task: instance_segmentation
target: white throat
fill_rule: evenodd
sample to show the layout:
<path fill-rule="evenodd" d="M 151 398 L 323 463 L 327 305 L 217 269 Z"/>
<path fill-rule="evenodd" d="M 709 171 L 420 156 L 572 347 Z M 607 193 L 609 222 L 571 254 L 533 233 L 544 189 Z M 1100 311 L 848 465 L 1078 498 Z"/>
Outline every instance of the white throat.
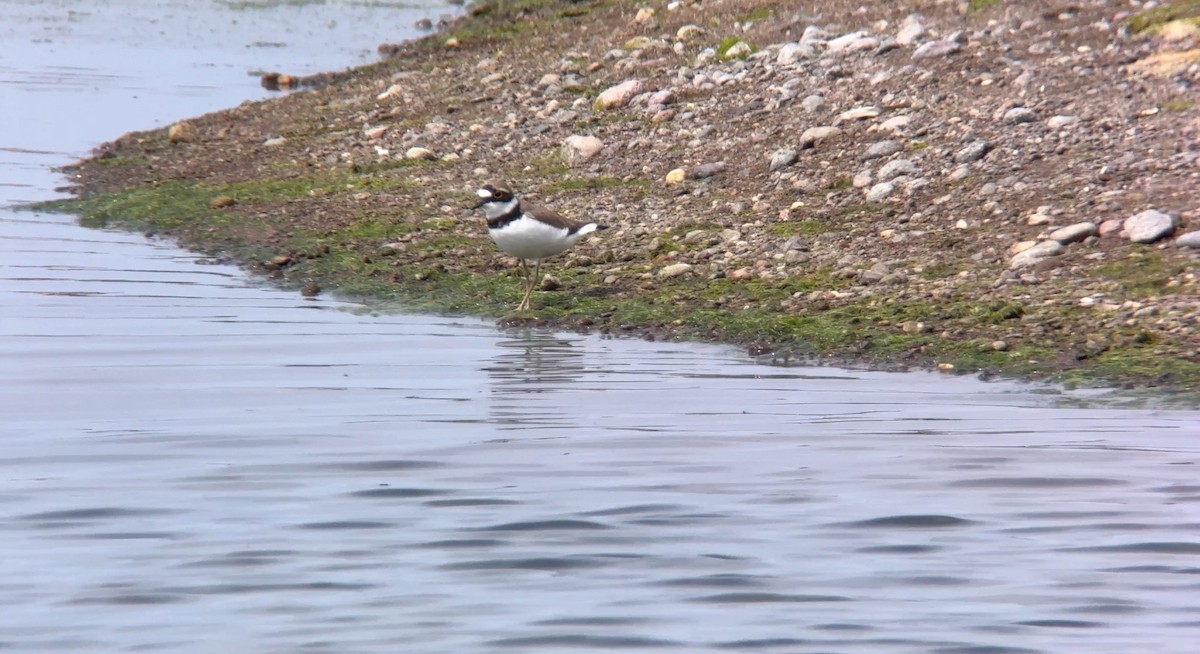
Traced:
<path fill-rule="evenodd" d="M 488 220 L 493 220 L 511 212 L 520 204 L 516 198 L 513 198 L 508 201 L 503 203 L 497 202 L 488 202 L 483 205 L 483 209 Z"/>

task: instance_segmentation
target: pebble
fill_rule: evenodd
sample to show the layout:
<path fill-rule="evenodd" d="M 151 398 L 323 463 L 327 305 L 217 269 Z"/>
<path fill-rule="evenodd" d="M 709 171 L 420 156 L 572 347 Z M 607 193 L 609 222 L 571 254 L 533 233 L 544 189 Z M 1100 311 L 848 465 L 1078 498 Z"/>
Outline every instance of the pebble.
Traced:
<path fill-rule="evenodd" d="M 890 182 L 881 182 L 871 187 L 866 194 L 866 201 L 870 203 L 880 202 L 887 198 L 894 190 L 894 184 Z"/>
<path fill-rule="evenodd" d="M 744 41 L 738 41 L 726 49 L 723 58 L 727 60 L 738 59 L 744 59 L 754 51 L 749 44 Z"/>
<path fill-rule="evenodd" d="M 925 59 L 945 57 L 949 55 L 957 52 L 961 49 L 961 45 L 955 41 L 949 40 L 939 40 L 925 43 L 918 47 L 913 53 L 911 59 L 915 61 Z"/>
<path fill-rule="evenodd" d="M 665 183 L 673 185 L 683 182 L 686 178 L 686 171 L 681 168 L 676 168 L 667 173 L 664 179 Z"/>
<path fill-rule="evenodd" d="M 1002 340 L 996 340 L 991 343 L 991 349 L 998 352 L 1002 352 L 1007 351 L 1009 347 L 1008 343 Z"/>
<path fill-rule="evenodd" d="M 600 139 L 589 135 L 571 135 L 564 140 L 561 151 L 564 162 L 568 167 L 575 167 L 591 159 L 603 149 L 604 145 Z"/>
<path fill-rule="evenodd" d="M 269 147 L 276 147 L 281 146 L 287 143 L 287 139 L 283 137 L 273 137 L 266 139 L 263 143 L 263 145 Z"/>
<path fill-rule="evenodd" d="M 911 176 L 919 174 L 920 170 L 912 160 L 906 159 L 897 159 L 884 164 L 879 170 L 877 176 L 881 180 L 888 180 L 901 175 Z"/>
<path fill-rule="evenodd" d="M 376 140 L 381 138 L 385 135 L 389 128 L 386 126 L 380 126 L 365 130 L 364 135 L 369 139 Z"/>
<path fill-rule="evenodd" d="M 1012 269 L 1016 269 L 1031 266 L 1051 257 L 1061 254 L 1064 250 L 1063 246 L 1055 240 L 1048 240 L 1040 242 L 1018 253 L 1011 258 L 1009 266 Z"/>
<path fill-rule="evenodd" d="M 673 103 L 675 100 L 675 93 L 670 89 L 664 89 L 654 93 L 649 97 L 648 102 L 649 105 L 665 105 Z"/>
<path fill-rule="evenodd" d="M 871 159 L 890 156 L 903 150 L 903 146 L 899 141 L 889 139 L 876 142 L 869 147 L 863 158 L 868 160 Z"/>
<path fill-rule="evenodd" d="M 838 37 L 827 42 L 827 51 L 831 54 L 838 54 L 847 55 L 869 50 L 873 50 L 879 47 L 880 42 L 877 38 L 866 35 L 861 32 L 856 32 Z"/>
<path fill-rule="evenodd" d="M 912 118 L 908 115 L 903 115 L 890 118 L 880 123 L 879 128 L 881 130 L 892 132 L 897 132 L 906 128 L 911 124 Z"/>
<path fill-rule="evenodd" d="M 683 41 L 688 41 L 699 38 L 705 34 L 704 29 L 694 24 L 687 24 L 679 28 L 676 33 L 676 39 Z"/>
<path fill-rule="evenodd" d="M 743 267 L 732 272 L 727 275 L 728 279 L 735 281 L 743 281 L 751 279 L 754 277 L 754 273 L 752 269 L 748 267 Z"/>
<path fill-rule="evenodd" d="M 971 163 L 980 160 L 991 150 L 992 146 L 988 141 L 982 140 L 975 140 L 963 147 L 955 153 L 955 159 L 956 163 Z"/>
<path fill-rule="evenodd" d="M 212 199 L 209 204 L 210 207 L 215 209 L 226 208 L 237 204 L 236 199 L 231 196 L 225 195 L 221 195 Z"/>
<path fill-rule="evenodd" d="M 1099 236 L 1106 236 L 1110 234 L 1119 233 L 1124 229 L 1124 220 L 1120 219 L 1110 219 L 1102 222 L 1099 227 Z"/>
<path fill-rule="evenodd" d="M 814 25 L 807 26 L 802 34 L 800 41 L 802 44 L 825 43 L 829 36 L 829 34 L 820 28 Z"/>
<path fill-rule="evenodd" d="M 864 188 L 872 184 L 873 178 L 871 171 L 867 169 L 856 174 L 853 178 L 852 183 L 855 188 Z"/>
<path fill-rule="evenodd" d="M 435 154 L 427 148 L 421 147 L 411 147 L 405 153 L 405 158 L 412 160 L 432 160 L 436 158 Z"/>
<path fill-rule="evenodd" d="M 924 33 L 925 29 L 920 20 L 920 16 L 916 14 L 910 14 L 901 22 L 900 27 L 895 37 L 898 44 L 904 46 L 909 46 L 916 42 Z"/>
<path fill-rule="evenodd" d="M 1049 234 L 1049 239 L 1053 240 L 1065 245 L 1085 240 L 1088 237 L 1096 235 L 1098 231 L 1097 225 L 1091 222 L 1082 222 L 1057 229 Z"/>
<path fill-rule="evenodd" d="M 598 110 L 602 110 L 621 107 L 627 105 L 631 99 L 642 91 L 642 81 L 634 79 L 626 81 L 620 84 L 610 87 L 599 94 L 594 103 L 594 108 Z"/>
<path fill-rule="evenodd" d="M 1079 118 L 1074 116 L 1066 115 L 1057 115 L 1048 119 L 1046 123 L 1048 128 L 1058 130 L 1078 122 Z"/>
<path fill-rule="evenodd" d="M 928 186 L 929 186 L 930 182 L 927 178 L 921 177 L 909 180 L 904 185 L 906 194 L 911 196 L 919 190 Z"/>
<path fill-rule="evenodd" d="M 1047 213 L 1049 209 L 1046 207 L 1039 207 L 1035 212 L 1027 217 L 1026 224 L 1033 226 L 1049 225 L 1054 219 Z"/>
<path fill-rule="evenodd" d="M 825 100 L 823 96 L 814 94 L 805 97 L 800 104 L 802 109 L 809 113 L 814 113 L 821 109 L 825 104 Z"/>
<path fill-rule="evenodd" d="M 867 36 L 865 32 L 859 31 L 854 32 L 830 39 L 826 43 L 827 52 L 836 53 L 844 51 L 853 43 Z"/>
<path fill-rule="evenodd" d="M 834 124 L 856 120 L 863 120 L 876 117 L 880 114 L 880 110 L 873 106 L 867 106 L 865 107 L 859 107 L 843 112 L 835 119 Z"/>
<path fill-rule="evenodd" d="M 777 56 L 776 63 L 782 66 L 790 66 L 805 58 L 812 56 L 815 52 L 814 48 L 808 44 L 794 43 L 787 43 L 782 46 Z"/>
<path fill-rule="evenodd" d="M 1003 116 L 1003 122 L 1010 124 L 1017 124 L 1030 123 L 1037 120 L 1036 113 L 1030 109 L 1025 107 L 1015 107 L 1005 112 Z"/>
<path fill-rule="evenodd" d="M 1140 243 L 1152 243 L 1171 234 L 1177 225 L 1174 217 L 1154 209 L 1150 209 L 1139 213 L 1126 219 L 1124 223 L 1124 230 L 1131 242 Z"/>
<path fill-rule="evenodd" d="M 1193 231 L 1180 235 L 1175 241 L 1175 245 L 1178 247 L 1200 249 L 1200 231 Z"/>
<path fill-rule="evenodd" d="M 726 164 L 723 160 L 716 162 L 703 164 L 696 167 L 687 174 L 689 178 L 697 180 L 709 178 L 726 170 Z"/>
<path fill-rule="evenodd" d="M 802 134 L 800 138 L 800 147 L 803 149 L 810 148 L 821 142 L 840 135 L 842 130 L 836 127 L 830 126 L 819 126 L 806 129 Z"/>
<path fill-rule="evenodd" d="M 797 161 L 798 157 L 797 151 L 792 149 L 785 149 L 774 152 L 771 156 L 769 166 L 770 172 L 774 172 L 789 166 Z"/>
<path fill-rule="evenodd" d="M 196 129 L 191 123 L 185 122 L 180 122 L 172 124 L 168 130 L 168 140 L 172 143 L 185 143 L 195 141 L 197 137 L 197 133 Z"/>
<path fill-rule="evenodd" d="M 690 264 L 684 263 L 676 263 L 664 267 L 660 269 L 658 275 L 663 278 L 673 278 L 684 274 L 690 271 L 694 267 Z"/>

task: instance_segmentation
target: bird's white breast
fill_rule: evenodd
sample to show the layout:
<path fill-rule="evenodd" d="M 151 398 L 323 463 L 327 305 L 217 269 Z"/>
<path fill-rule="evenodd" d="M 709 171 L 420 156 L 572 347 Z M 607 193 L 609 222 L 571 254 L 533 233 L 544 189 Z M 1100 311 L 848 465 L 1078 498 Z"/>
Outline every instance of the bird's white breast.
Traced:
<path fill-rule="evenodd" d="M 596 229 L 592 226 L 583 228 L 572 234 L 566 229 L 552 226 L 523 215 L 499 229 L 489 229 L 489 234 L 500 249 L 512 256 L 529 260 L 542 259 L 562 252 L 569 248 L 583 235 Z"/>

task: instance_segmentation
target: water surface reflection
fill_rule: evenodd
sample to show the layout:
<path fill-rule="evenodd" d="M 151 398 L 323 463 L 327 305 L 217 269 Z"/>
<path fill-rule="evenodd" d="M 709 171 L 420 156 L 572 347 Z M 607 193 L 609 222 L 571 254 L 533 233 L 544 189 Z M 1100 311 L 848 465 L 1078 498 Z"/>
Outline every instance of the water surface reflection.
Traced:
<path fill-rule="evenodd" d="M 246 285 L 238 272 L 129 234 L 80 230 L 65 218 L 24 214 L 0 219 L 0 242 L 10 244 L 0 271 L 3 288 L 0 489 L 0 642 L 12 651 L 270 651 L 363 652 L 777 651 L 782 652 L 1063 652 L 1193 652 L 1200 559 L 1195 412 L 1057 408 L 1026 386 L 917 374 L 763 367 L 725 349 L 518 330 L 499 331 L 477 320 L 355 315 L 334 303 Z"/>

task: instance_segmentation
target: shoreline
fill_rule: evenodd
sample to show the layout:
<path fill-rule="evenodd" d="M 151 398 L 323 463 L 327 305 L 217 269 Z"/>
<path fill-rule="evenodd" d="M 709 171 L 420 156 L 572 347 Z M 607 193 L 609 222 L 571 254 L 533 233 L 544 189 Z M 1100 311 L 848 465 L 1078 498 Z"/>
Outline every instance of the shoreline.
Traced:
<path fill-rule="evenodd" d="M 969 3 L 964 11 L 914 2 L 869 3 L 860 15 L 840 1 L 814 16 L 803 5 L 745 1 L 694 5 L 528 2 L 476 6 L 442 33 L 395 47 L 384 61 L 333 75 L 316 88 L 189 119 L 167 129 L 127 134 L 68 169 L 77 199 L 40 204 L 38 208 L 80 213 L 85 224 L 122 226 L 170 237 L 185 247 L 226 258 L 302 291 L 323 290 L 417 311 L 470 315 L 659 339 L 692 339 L 730 343 L 786 360 L 909 368 L 1195 393 L 1200 386 L 1200 254 L 1173 241 L 1200 228 L 1199 155 L 1186 144 L 1200 129 L 1199 94 L 1136 68 L 1162 53 L 1191 52 L 1198 36 L 1170 40 L 1154 31 L 1179 16 L 1122 15 L 1119 7 L 1092 7 L 1047 18 L 1034 2 Z M 499 178 L 569 216 L 589 215 L 613 227 L 546 263 L 561 288 L 534 292 L 535 312 L 510 315 L 519 297 L 516 264 L 496 250 L 470 200 L 474 187 Z M 1110 226 L 1154 209 L 1173 222 L 1170 232 L 1148 243 L 1135 243 Z M 565 144 L 571 135 L 596 136 L 601 147 L 590 155 Z"/>

